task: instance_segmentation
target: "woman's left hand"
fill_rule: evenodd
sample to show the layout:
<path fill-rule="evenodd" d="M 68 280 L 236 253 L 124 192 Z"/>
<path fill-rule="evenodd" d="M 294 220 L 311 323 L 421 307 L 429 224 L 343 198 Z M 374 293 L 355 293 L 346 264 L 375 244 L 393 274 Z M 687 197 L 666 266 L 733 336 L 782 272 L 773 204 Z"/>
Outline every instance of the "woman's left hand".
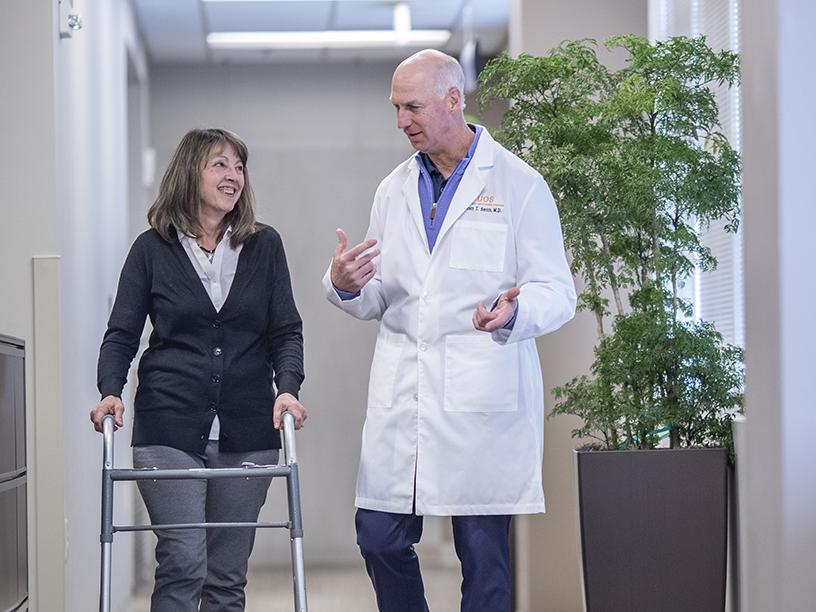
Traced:
<path fill-rule="evenodd" d="M 281 417 L 284 412 L 289 412 L 293 415 L 295 422 L 295 430 L 300 429 L 305 421 L 308 417 L 305 407 L 290 393 L 281 393 L 276 399 L 274 407 L 274 427 L 277 429 L 282 429 L 282 422 Z"/>

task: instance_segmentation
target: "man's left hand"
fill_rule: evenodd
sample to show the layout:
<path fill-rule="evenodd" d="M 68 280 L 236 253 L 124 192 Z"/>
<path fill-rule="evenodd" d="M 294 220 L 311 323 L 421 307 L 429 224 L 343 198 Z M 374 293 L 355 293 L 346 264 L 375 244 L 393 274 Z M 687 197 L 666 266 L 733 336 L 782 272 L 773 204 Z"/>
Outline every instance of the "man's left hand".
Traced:
<path fill-rule="evenodd" d="M 502 294 L 496 303 L 495 307 L 491 310 L 487 310 L 482 302 L 478 304 L 472 318 L 474 327 L 478 330 L 491 333 L 504 327 L 513 316 L 517 305 L 516 299 L 520 293 L 520 289 L 515 287 Z"/>
<path fill-rule="evenodd" d="M 282 414 L 289 411 L 293 416 L 296 430 L 302 427 L 304 422 L 308 417 L 305 407 L 290 393 L 281 393 L 277 398 L 274 405 L 274 427 L 277 429 L 282 429 Z"/>

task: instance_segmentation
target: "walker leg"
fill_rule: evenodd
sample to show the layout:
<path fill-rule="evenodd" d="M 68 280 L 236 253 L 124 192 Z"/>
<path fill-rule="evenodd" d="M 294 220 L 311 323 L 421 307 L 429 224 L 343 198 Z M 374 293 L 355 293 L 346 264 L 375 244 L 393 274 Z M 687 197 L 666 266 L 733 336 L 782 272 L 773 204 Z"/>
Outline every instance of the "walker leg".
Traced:
<path fill-rule="evenodd" d="M 100 592 L 100 612 L 110 612 L 111 600 L 111 543 L 107 542 L 101 543 L 102 551 L 102 560 Z"/>
<path fill-rule="evenodd" d="M 292 469 L 287 478 L 287 491 L 289 511 L 292 564 L 292 569 L 294 585 L 295 612 L 308 612 L 306 595 L 302 540 L 303 533 L 300 497 L 299 475 L 294 434 L 294 419 L 290 412 L 282 415 L 284 430 L 284 449 L 286 456 L 286 463 Z"/>
<path fill-rule="evenodd" d="M 101 528 L 100 536 L 101 548 L 100 581 L 100 589 L 99 608 L 100 612 L 110 612 L 111 606 L 111 569 L 112 557 L 111 552 L 113 537 L 113 488 L 114 484 L 109 472 L 112 468 L 113 456 L 113 417 L 105 417 L 103 424 L 103 434 L 104 438 L 103 449 Z"/>
<path fill-rule="evenodd" d="M 295 612 L 308 612 L 306 596 L 303 558 L 302 537 L 295 537 L 291 539 L 291 548 L 294 585 Z"/>

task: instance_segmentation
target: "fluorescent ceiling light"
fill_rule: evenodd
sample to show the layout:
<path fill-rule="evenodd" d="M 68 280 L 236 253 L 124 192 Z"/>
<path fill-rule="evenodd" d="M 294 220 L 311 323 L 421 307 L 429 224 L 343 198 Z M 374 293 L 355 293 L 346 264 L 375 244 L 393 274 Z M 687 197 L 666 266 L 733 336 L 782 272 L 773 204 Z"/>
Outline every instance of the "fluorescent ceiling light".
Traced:
<path fill-rule="evenodd" d="M 212 32 L 207 37 L 207 43 L 211 48 L 220 49 L 315 49 L 338 48 L 384 48 L 408 46 L 439 46 L 445 44 L 450 37 L 450 30 L 412 30 L 410 6 L 405 2 L 398 2 L 393 9 L 393 30 L 333 30 L 290 32 L 286 31 L 270 32 Z"/>
<path fill-rule="evenodd" d="M 450 37 L 450 30 L 411 30 L 407 31 L 385 30 L 329 30 L 325 31 L 275 32 L 214 32 L 207 35 L 207 42 L 210 47 L 216 49 L 313 49 L 336 48 L 385 48 L 399 46 L 433 46 L 445 44 Z"/>

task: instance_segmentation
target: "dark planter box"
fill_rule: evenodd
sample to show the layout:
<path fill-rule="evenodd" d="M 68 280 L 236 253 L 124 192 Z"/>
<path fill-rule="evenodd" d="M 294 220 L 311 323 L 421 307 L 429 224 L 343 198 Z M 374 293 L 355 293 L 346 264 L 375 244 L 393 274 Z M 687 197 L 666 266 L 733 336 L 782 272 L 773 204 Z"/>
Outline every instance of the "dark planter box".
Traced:
<path fill-rule="evenodd" d="M 587 612 L 724 612 L 726 586 L 727 512 L 727 458 L 725 449 L 659 449 L 642 451 L 598 451 L 576 452 L 584 593 Z"/>

